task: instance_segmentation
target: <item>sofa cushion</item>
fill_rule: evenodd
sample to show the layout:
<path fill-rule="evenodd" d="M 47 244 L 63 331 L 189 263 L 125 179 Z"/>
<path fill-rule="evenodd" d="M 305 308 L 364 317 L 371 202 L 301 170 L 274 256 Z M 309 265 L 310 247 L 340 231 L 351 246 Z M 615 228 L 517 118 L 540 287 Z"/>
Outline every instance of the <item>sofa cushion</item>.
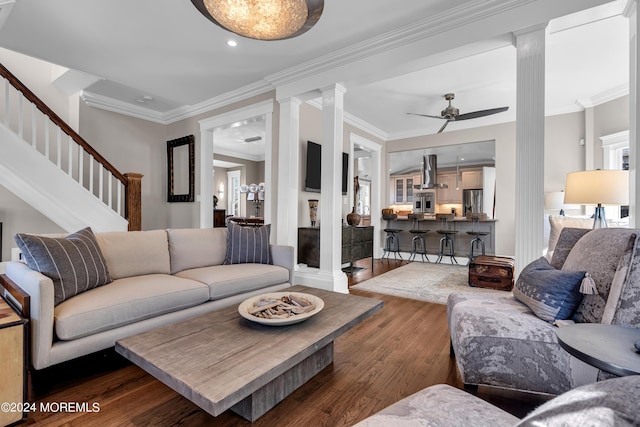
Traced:
<path fill-rule="evenodd" d="M 84 293 L 66 301 L 56 307 L 54 311 L 55 331 L 58 338 L 62 340 L 71 340 L 133 323 L 200 304 L 206 302 L 209 298 L 208 287 L 202 283 L 162 274 L 152 274 L 118 279 L 107 285 Z"/>
<path fill-rule="evenodd" d="M 272 263 L 270 247 L 270 224 L 258 227 L 249 226 L 245 227 L 238 225 L 233 222 L 228 222 L 228 228 L 225 263 L 223 264 L 234 264 L 253 263 L 270 264 Z"/>
<path fill-rule="evenodd" d="M 551 266 L 557 269 L 561 269 L 568 255 L 579 239 L 587 233 L 591 231 L 591 229 L 565 227 L 561 231 L 550 262 Z"/>
<path fill-rule="evenodd" d="M 355 427 L 424 426 L 489 426 L 493 427 L 512 426 L 518 422 L 518 418 L 471 394 L 445 384 L 437 384 L 415 393 L 399 401 L 358 423 Z"/>
<path fill-rule="evenodd" d="M 452 345 L 455 352 L 457 366 L 464 383 L 488 385 L 544 393 L 559 394 L 579 385 L 595 381 L 598 371 L 571 356 L 557 344 L 556 327 L 551 324 L 536 317 L 530 309 L 507 293 L 496 290 L 496 294 L 451 294 L 448 299 L 447 310 Z"/>
<path fill-rule="evenodd" d="M 551 260 L 562 230 L 566 227 L 586 229 L 593 229 L 593 219 L 589 218 L 570 217 L 558 215 L 549 215 L 550 230 L 547 257 L 550 261 Z"/>
<path fill-rule="evenodd" d="M 567 257 L 562 269 L 570 271 L 584 271 L 590 274 L 595 283 L 598 293 L 594 295 L 585 295 L 575 314 L 574 321 L 579 322 L 600 323 L 615 273 L 631 238 L 635 239 L 635 230 L 619 228 L 606 228 L 593 230 L 582 237 L 575 245 Z"/>
<path fill-rule="evenodd" d="M 171 267 L 171 275 L 181 271 L 201 267 L 216 265 L 221 265 L 224 261 L 226 253 L 226 244 L 227 230 L 224 228 L 215 228 L 199 229 L 167 229 Z"/>
<path fill-rule="evenodd" d="M 113 279 L 149 274 L 169 274 L 171 270 L 167 234 L 166 230 L 154 230 L 150 231 L 112 232 L 98 233 L 96 237 L 107 263 L 110 272 Z"/>
<path fill-rule="evenodd" d="M 637 408 L 637 404 L 640 399 L 640 376 L 628 376 L 599 382 L 582 386 L 561 395 L 540 406 L 519 422 L 516 426 L 579 426 L 602 427 L 636 426 L 640 425 L 640 414 Z"/>
<path fill-rule="evenodd" d="M 111 276 L 104 258 L 92 230 L 88 227 L 65 237 L 56 238 L 25 234 L 16 234 L 15 239 L 29 268 L 43 274 L 52 279 L 54 286 L 54 305 L 58 305 L 67 299 L 86 291 L 111 282 Z"/>
<path fill-rule="evenodd" d="M 552 323 L 556 320 L 570 319 L 583 298 L 580 292 L 581 283 L 585 272 L 558 270 L 551 266 L 545 257 L 541 257 L 525 267 L 520 274 L 512 291 L 515 298 L 529 307 L 538 318 Z"/>
<path fill-rule="evenodd" d="M 232 264 L 234 265 L 213 266 L 187 270 L 177 273 L 176 276 L 201 282 L 209 286 L 210 292 L 210 299 L 214 300 L 274 285 L 288 282 L 289 278 L 289 271 L 285 268 L 279 266 L 264 264 Z"/>
<path fill-rule="evenodd" d="M 618 278 L 618 271 L 612 285 L 611 294 L 612 294 L 607 303 L 603 317 L 603 322 L 611 317 L 611 324 L 621 325 L 636 328 L 640 328 L 640 237 L 637 237 L 633 243 L 629 245 L 629 250 L 621 260 L 621 265 L 618 269 L 621 273 Z M 626 274 L 623 274 L 625 261 L 629 262 Z M 614 289 L 619 279 L 623 282 L 618 289 Z M 614 298 L 614 293 L 620 297 Z"/>

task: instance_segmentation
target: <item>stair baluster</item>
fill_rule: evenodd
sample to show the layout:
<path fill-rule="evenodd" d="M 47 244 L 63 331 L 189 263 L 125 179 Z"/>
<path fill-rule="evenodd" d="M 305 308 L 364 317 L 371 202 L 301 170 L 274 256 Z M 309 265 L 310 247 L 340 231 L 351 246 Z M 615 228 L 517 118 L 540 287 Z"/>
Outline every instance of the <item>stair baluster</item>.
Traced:
<path fill-rule="evenodd" d="M 9 71 L 0 63 L 0 75 L 4 80 L 4 116 L 2 121 L 6 127 L 16 134 L 47 159 L 51 161 L 51 152 L 53 148 L 55 159 L 53 163 L 84 188 L 116 213 L 129 221 L 129 230 L 141 230 L 141 225 L 140 174 L 123 174 L 114 167 Z M 94 163 L 97 163 L 98 189 L 95 188 Z M 38 146 L 38 137 L 40 133 L 44 147 Z M 89 171 L 85 171 L 85 154 L 87 158 Z M 42 115 L 43 119 L 40 126 L 37 119 Z M 63 150 L 66 150 L 66 158 L 63 162 Z M 25 125 L 30 119 L 31 127 Z M 57 145 L 51 148 L 52 143 Z M 63 138 L 63 132 L 67 137 Z"/>

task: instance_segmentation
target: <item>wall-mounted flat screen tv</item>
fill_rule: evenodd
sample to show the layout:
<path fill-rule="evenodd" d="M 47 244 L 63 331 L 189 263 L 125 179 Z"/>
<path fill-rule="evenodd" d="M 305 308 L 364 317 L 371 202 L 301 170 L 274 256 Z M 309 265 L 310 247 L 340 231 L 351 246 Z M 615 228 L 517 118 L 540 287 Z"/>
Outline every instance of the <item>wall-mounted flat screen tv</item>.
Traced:
<path fill-rule="evenodd" d="M 307 140 L 306 172 L 305 179 L 305 191 L 310 192 L 321 192 L 321 145 Z M 348 193 L 348 170 L 349 162 L 347 153 L 342 153 L 342 194 L 345 195 Z"/>

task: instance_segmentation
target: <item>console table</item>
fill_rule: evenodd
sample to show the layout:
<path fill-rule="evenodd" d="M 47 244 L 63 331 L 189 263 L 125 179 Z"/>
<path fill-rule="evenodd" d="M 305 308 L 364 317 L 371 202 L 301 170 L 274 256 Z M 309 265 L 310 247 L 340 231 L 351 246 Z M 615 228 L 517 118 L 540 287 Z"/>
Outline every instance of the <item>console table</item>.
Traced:
<path fill-rule="evenodd" d="M 373 226 L 346 226 L 342 228 L 342 243 L 341 264 L 349 263 L 349 268 L 348 272 L 351 272 L 355 261 L 366 258 L 371 257 L 373 270 Z M 320 263 L 320 228 L 316 227 L 302 227 L 298 229 L 298 262 L 306 264 L 310 267 L 318 268 Z"/>

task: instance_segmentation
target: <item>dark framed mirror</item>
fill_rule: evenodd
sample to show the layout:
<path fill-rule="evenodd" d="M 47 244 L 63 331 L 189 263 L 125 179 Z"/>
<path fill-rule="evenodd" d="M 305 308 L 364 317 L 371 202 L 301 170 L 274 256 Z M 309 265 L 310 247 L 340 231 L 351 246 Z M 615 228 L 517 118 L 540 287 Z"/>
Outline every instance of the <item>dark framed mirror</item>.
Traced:
<path fill-rule="evenodd" d="M 168 202 L 194 202 L 195 174 L 195 151 L 194 143 L 195 139 L 193 135 L 189 135 L 184 137 L 168 141 L 167 142 L 168 176 Z"/>

